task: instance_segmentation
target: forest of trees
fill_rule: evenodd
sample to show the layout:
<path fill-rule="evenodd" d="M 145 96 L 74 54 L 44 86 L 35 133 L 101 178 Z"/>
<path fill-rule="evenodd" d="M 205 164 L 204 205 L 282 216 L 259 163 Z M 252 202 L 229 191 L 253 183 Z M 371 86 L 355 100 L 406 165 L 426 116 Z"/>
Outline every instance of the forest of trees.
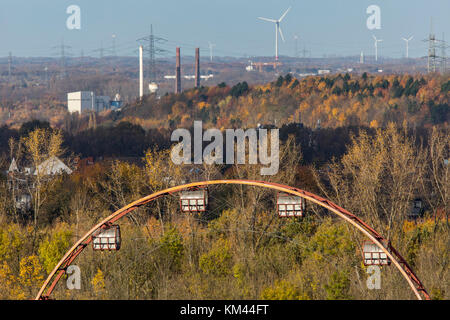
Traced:
<path fill-rule="evenodd" d="M 449 77 L 434 75 L 360 75 L 341 74 L 323 77 L 317 76 L 298 79 L 289 74 L 278 78 L 276 82 L 250 86 L 245 81 L 230 87 L 223 83 L 214 87 L 204 87 L 184 91 L 181 95 L 167 94 L 159 99 L 151 94 L 142 102 L 126 107 L 118 119 L 138 124 L 145 128 L 174 127 L 191 127 L 194 119 L 201 119 L 209 127 L 225 128 L 236 127 L 254 127 L 259 123 L 280 126 L 294 122 L 300 122 L 311 128 L 315 128 L 320 120 L 320 126 L 333 128 L 347 126 L 385 127 L 389 122 L 402 123 L 406 121 L 410 127 L 420 127 L 448 123 L 450 111 Z"/>
<path fill-rule="evenodd" d="M 368 290 L 366 286 L 366 267 L 362 264 L 361 249 L 363 238 L 353 227 L 309 202 L 304 218 L 278 218 L 274 204 L 276 192 L 259 187 L 211 187 L 209 210 L 203 214 L 181 214 L 177 194 L 161 198 L 121 220 L 122 246 L 118 252 L 100 252 L 87 248 L 75 262 L 81 269 L 81 290 L 67 290 L 64 277 L 54 292 L 54 297 L 61 299 L 380 299 L 411 299 L 415 297 L 395 267 L 382 267 L 382 286 L 380 290 Z M 448 128 L 432 128 L 425 135 L 411 134 L 407 128 L 390 123 L 386 128 L 355 130 L 349 137 L 340 157 L 304 160 L 302 148 L 294 134 L 285 138 L 280 148 L 280 172 L 266 180 L 299 187 L 329 198 L 362 218 L 390 240 L 417 273 L 433 299 L 449 299 L 448 245 L 450 238 L 448 218 L 450 186 L 448 161 L 450 144 Z M 97 163 L 77 170 L 73 173 L 35 181 L 39 186 L 33 193 L 32 209 L 26 213 L 16 211 L 5 177 L 0 184 L 0 299 L 33 299 L 43 281 L 69 247 L 84 233 L 101 219 L 132 201 L 156 191 L 185 182 L 218 179 L 246 178 L 259 181 L 259 165 L 217 166 L 174 166 L 169 157 L 170 149 L 148 148 L 138 165 L 118 160 Z M 30 124 L 9 144 L 15 146 L 11 152 L 20 160 L 32 160 L 36 152 L 42 157 L 63 152 L 62 132 Z M 426 206 L 423 214 L 415 220 L 407 219 L 415 198 L 421 198 Z"/>
<path fill-rule="evenodd" d="M 0 299 L 32 299 L 47 276 L 69 247 L 95 224 L 116 210 L 148 194 L 182 183 L 215 179 L 236 179 L 265 180 L 301 188 L 329 199 L 358 216 L 387 238 L 413 268 L 433 299 L 449 299 L 449 221 L 450 185 L 449 78 L 437 75 L 337 75 L 296 79 L 288 74 L 264 85 L 251 85 L 241 82 L 231 87 L 225 84 L 189 90 L 177 95 L 146 96 L 143 101 L 126 106 L 122 111 L 79 117 L 60 112 L 57 120 L 38 118 L 0 127 Z M 368 290 L 366 286 L 367 270 L 362 261 L 361 245 L 364 238 L 351 226 L 322 208 L 308 202 L 304 218 L 279 218 L 275 206 L 276 192 L 253 187 L 218 186 L 209 188 L 209 209 L 201 214 L 181 213 L 178 194 L 160 198 L 120 220 L 122 247 L 118 252 L 98 252 L 89 247 L 73 262 L 81 269 L 81 290 L 67 290 L 64 276 L 53 294 L 57 299 L 413 299 L 414 295 L 403 278 L 392 265 L 381 268 L 382 285 L 380 290 Z M 192 129 L 193 120 L 202 120 L 205 128 L 252 128 L 259 124 L 274 125 L 280 129 L 280 169 L 277 175 L 260 177 L 260 165 L 175 165 L 170 158 L 170 133 L 177 127 Z M 48 176 L 30 175 L 30 209 L 19 209 L 8 169 L 13 157 L 21 170 L 26 165 L 34 167 L 55 155 L 73 169 L 73 173 Z M 414 200 L 422 200 L 423 208 L 418 217 L 410 218 Z M 95 164 L 76 167 L 74 159 L 93 157 Z"/>
<path fill-rule="evenodd" d="M 390 122 L 402 123 L 406 121 L 409 127 L 426 127 L 448 123 L 450 111 L 450 80 L 448 75 L 364 75 L 342 74 L 326 76 L 313 76 L 297 80 L 290 74 L 280 77 L 274 82 L 258 85 L 249 85 L 244 81 L 229 87 L 225 82 L 215 86 L 186 90 L 181 94 L 166 94 L 160 97 L 154 94 L 144 96 L 144 100 L 126 104 L 121 112 L 104 111 L 96 115 L 84 114 L 80 117 L 68 113 L 65 103 L 65 94 L 69 87 L 63 84 L 56 95 L 38 93 L 41 88 L 25 88 L 31 91 L 25 95 L 39 98 L 31 99 L 23 96 L 23 88 L 2 87 L 0 91 L 0 124 L 6 125 L 11 129 L 19 129 L 22 124 L 34 120 L 46 121 L 53 127 L 59 128 L 72 134 L 102 126 L 110 127 L 124 121 L 139 125 L 144 129 L 172 129 L 176 127 L 190 128 L 195 120 L 202 120 L 206 127 L 215 127 L 220 129 L 236 127 L 254 127 L 259 123 L 280 126 L 299 121 L 309 128 L 317 128 L 319 121 L 322 128 L 336 128 L 346 126 L 384 127 Z M 93 79 L 79 88 L 97 89 Z M 103 85 L 108 87 L 108 93 L 118 85 L 112 80 Z M 104 88 L 98 88 L 98 92 L 106 92 Z M 82 83 L 78 78 L 75 83 Z"/>

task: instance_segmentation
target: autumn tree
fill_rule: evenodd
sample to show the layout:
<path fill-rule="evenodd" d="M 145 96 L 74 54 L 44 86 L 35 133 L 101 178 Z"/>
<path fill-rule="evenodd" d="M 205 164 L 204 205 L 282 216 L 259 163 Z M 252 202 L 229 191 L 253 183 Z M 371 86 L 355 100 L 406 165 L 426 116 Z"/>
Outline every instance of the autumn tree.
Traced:
<path fill-rule="evenodd" d="M 55 175 L 48 174 L 53 170 L 54 161 L 49 161 L 47 166 L 42 166 L 46 160 L 49 160 L 61 156 L 64 152 L 62 145 L 63 139 L 62 132 L 58 130 L 37 128 L 36 130 L 30 132 L 27 136 L 23 138 L 22 142 L 24 146 L 24 154 L 27 159 L 35 169 L 32 175 L 30 173 L 31 182 L 29 185 L 29 192 L 32 198 L 33 216 L 33 222 L 36 229 L 41 211 L 40 210 L 45 201 L 47 200 L 48 192 L 56 182 L 59 177 Z"/>
<path fill-rule="evenodd" d="M 441 128 L 433 127 L 430 135 L 426 152 L 427 156 L 427 169 L 423 184 L 424 188 L 423 192 L 428 201 L 429 206 L 431 207 L 435 215 L 435 216 L 440 213 L 445 217 L 448 225 L 449 208 L 450 198 L 450 166 L 449 162 L 450 154 L 450 131 L 446 128 Z"/>
<path fill-rule="evenodd" d="M 341 206 L 361 217 L 378 230 L 382 230 L 388 239 L 400 228 L 403 222 L 407 217 L 413 201 L 415 197 L 420 195 L 422 178 L 425 170 L 424 165 L 425 161 L 424 153 L 407 134 L 406 128 L 398 128 L 392 123 L 385 129 L 377 129 L 375 136 L 373 137 L 362 131 L 358 137 L 353 137 L 347 152 L 340 161 L 336 160 L 329 164 L 322 174 L 315 170 L 316 181 L 327 198 L 331 199 Z"/>
<path fill-rule="evenodd" d="M 267 203 L 273 196 L 273 192 L 265 188 L 247 188 L 243 186 L 237 186 L 236 191 L 226 201 L 238 210 L 239 218 L 234 217 L 235 229 L 248 229 L 249 233 L 240 235 L 248 240 L 253 251 L 265 242 L 265 233 L 272 229 L 276 224 L 276 217 L 271 210 L 265 210 Z M 292 184 L 295 180 L 295 173 L 302 158 L 302 155 L 299 147 L 291 135 L 279 149 L 279 162 L 280 166 L 278 171 L 275 175 L 264 176 L 264 181 L 288 184 Z M 265 166 L 261 164 L 249 164 L 248 158 L 245 165 L 236 164 L 232 166 L 227 173 L 227 178 L 257 180 L 261 180 L 261 168 Z M 273 141 L 268 142 L 273 143 Z"/>

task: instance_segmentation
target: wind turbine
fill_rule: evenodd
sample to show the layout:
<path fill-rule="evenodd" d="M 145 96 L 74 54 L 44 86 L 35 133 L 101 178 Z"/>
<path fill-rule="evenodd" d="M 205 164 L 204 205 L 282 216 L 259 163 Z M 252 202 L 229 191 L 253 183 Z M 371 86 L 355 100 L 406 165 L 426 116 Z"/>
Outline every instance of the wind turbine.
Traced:
<path fill-rule="evenodd" d="M 282 31 L 280 27 L 280 23 L 284 18 L 288 12 L 291 8 L 292 7 L 289 7 L 278 20 L 260 17 L 257 18 L 259 19 L 270 22 L 275 23 L 275 34 L 276 32 L 275 41 L 275 60 L 278 61 L 278 33 L 279 33 L 284 43 L 285 41 Z"/>
<path fill-rule="evenodd" d="M 112 54 L 115 58 L 116 54 L 116 34 L 112 34 Z"/>
<path fill-rule="evenodd" d="M 295 48 L 294 55 L 297 59 L 298 57 L 298 44 L 299 36 L 296 34 L 295 33 L 293 37 L 295 41 Z"/>
<path fill-rule="evenodd" d="M 407 38 L 402 38 L 406 43 L 406 57 L 408 60 L 409 56 L 409 40 L 410 42 L 413 38 L 413 36 L 409 37 L 411 38 L 405 39 Z"/>
<path fill-rule="evenodd" d="M 377 39 L 373 34 L 373 37 L 375 41 L 374 46 L 375 44 L 375 60 L 378 61 L 378 42 L 382 42 L 384 40 L 380 39 Z"/>
<path fill-rule="evenodd" d="M 208 42 L 209 46 L 210 54 L 210 60 L 212 63 L 213 59 L 213 47 L 216 45 L 211 43 L 211 42 Z"/>

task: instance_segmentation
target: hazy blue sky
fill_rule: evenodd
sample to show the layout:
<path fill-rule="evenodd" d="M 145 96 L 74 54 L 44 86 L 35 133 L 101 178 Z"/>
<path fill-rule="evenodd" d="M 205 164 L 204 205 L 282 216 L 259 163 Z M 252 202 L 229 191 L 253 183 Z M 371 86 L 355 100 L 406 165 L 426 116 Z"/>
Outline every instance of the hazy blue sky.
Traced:
<path fill-rule="evenodd" d="M 85 55 L 99 56 L 94 50 L 100 48 L 102 41 L 105 48 L 112 47 L 112 34 L 116 34 L 117 53 L 121 55 L 133 55 L 137 44 L 136 39 L 148 34 L 152 23 L 156 34 L 169 40 L 164 47 L 173 52 L 176 45 L 182 46 L 182 54 L 192 54 L 194 46 L 201 46 L 203 56 L 208 53 L 208 40 L 216 44 L 214 51 L 216 55 L 246 56 L 261 55 L 270 56 L 274 54 L 274 27 L 272 23 L 257 20 L 258 16 L 278 18 L 289 6 L 293 6 L 281 25 L 287 42 L 280 44 L 280 54 L 293 56 L 295 48 L 293 34 L 300 36 L 299 49 L 306 45 L 313 55 L 320 58 L 323 54 L 358 55 L 363 50 L 366 55 L 374 55 L 372 34 L 384 40 L 380 47 L 380 54 L 398 57 L 404 55 L 405 45 L 401 37 L 415 35 L 414 40 L 410 42 L 410 55 L 415 57 L 424 56 L 426 44 L 421 41 L 426 38 L 430 28 L 430 18 L 433 17 L 435 33 L 439 39 L 445 31 L 450 41 L 450 0 L 259 0 L 166 0 L 162 1 L 150 0 L 0 0 L 0 56 L 6 56 L 10 50 L 16 56 L 52 56 L 58 54 L 58 49 L 51 49 L 63 40 L 71 48 L 69 52 L 78 57 L 82 49 Z M 373 31 L 366 28 L 366 8 L 373 4 L 381 7 L 381 29 Z M 69 5 L 78 5 L 81 9 L 81 30 L 67 30 L 66 23 L 68 16 L 66 10 Z"/>

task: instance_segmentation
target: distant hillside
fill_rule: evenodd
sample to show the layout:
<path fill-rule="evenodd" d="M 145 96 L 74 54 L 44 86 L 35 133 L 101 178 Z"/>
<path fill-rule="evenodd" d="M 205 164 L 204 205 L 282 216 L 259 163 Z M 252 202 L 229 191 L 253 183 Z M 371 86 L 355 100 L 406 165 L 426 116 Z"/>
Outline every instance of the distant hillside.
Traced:
<path fill-rule="evenodd" d="M 223 83 L 218 86 L 187 90 L 180 94 L 168 94 L 158 99 L 155 95 L 146 96 L 143 102 L 129 106 L 121 113 L 118 120 L 125 120 L 148 128 L 167 127 L 191 127 L 193 120 L 203 120 L 206 127 L 246 127 L 255 126 L 259 123 L 281 125 L 292 122 L 303 122 L 306 126 L 314 127 L 320 122 L 321 127 L 337 127 L 351 125 L 376 127 L 383 126 L 392 121 L 399 123 L 407 121 L 412 127 L 446 123 L 449 119 L 449 100 L 450 76 L 428 75 L 393 75 L 385 76 L 364 74 L 360 76 L 342 74 L 324 77 L 319 76 L 297 79 L 289 75 L 279 77 L 277 81 L 261 85 L 250 86 L 245 82 L 230 87 Z"/>

